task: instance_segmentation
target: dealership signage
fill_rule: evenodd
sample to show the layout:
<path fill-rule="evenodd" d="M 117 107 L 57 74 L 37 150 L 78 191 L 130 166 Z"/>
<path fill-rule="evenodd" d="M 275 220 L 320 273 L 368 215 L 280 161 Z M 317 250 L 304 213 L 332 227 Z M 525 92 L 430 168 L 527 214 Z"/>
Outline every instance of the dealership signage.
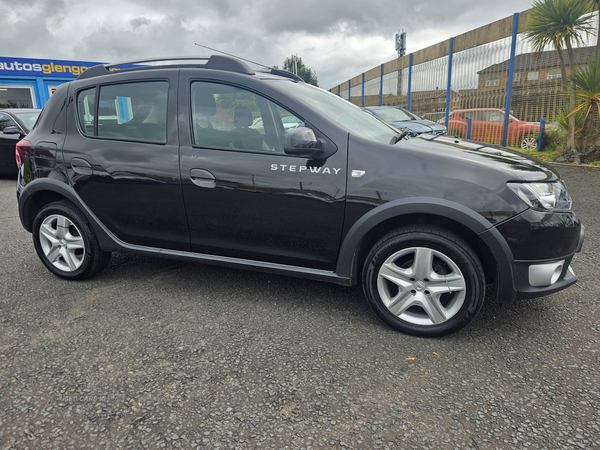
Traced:
<path fill-rule="evenodd" d="M 90 67 L 101 64 L 97 62 L 73 61 L 20 58 L 0 57 L 0 76 L 24 76 L 74 78 L 78 76 Z"/>

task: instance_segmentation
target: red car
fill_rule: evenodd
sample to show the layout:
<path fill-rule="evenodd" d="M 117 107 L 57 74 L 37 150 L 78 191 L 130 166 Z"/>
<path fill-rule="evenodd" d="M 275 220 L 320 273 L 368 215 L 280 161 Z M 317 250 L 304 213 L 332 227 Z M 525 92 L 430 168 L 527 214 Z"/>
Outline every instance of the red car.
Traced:
<path fill-rule="evenodd" d="M 448 135 L 467 138 L 468 120 L 472 118 L 471 139 L 489 143 L 501 143 L 503 134 L 505 115 L 504 111 L 500 109 L 490 108 L 484 109 L 472 109 L 456 110 L 450 113 L 449 118 Z M 512 116 L 509 116 L 509 124 L 507 144 L 510 146 L 516 146 L 525 149 L 537 149 L 537 145 L 540 127 L 539 123 L 521 121 Z M 441 119 L 437 123 L 445 126 L 445 119 Z"/>

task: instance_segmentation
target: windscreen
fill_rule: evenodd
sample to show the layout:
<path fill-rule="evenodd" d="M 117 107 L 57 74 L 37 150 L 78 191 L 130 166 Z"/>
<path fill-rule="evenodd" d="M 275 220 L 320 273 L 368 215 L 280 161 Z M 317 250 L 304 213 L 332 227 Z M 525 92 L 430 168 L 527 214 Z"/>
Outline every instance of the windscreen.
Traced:
<path fill-rule="evenodd" d="M 407 121 L 412 120 L 418 120 L 418 117 L 414 115 L 409 112 L 399 108 L 384 108 L 380 109 L 374 109 L 373 112 L 383 120 L 387 122 Z"/>
<path fill-rule="evenodd" d="M 40 113 L 40 111 L 35 111 L 33 112 L 15 112 L 13 113 L 25 127 L 27 132 L 31 131 L 37 120 Z"/>
<path fill-rule="evenodd" d="M 329 92 L 308 84 L 292 82 L 285 80 L 274 80 L 273 83 L 278 83 L 281 88 L 334 121 L 346 129 L 352 134 L 368 139 L 388 144 L 393 137 L 397 135 L 398 131 L 392 128 L 358 107 L 347 101 Z"/>

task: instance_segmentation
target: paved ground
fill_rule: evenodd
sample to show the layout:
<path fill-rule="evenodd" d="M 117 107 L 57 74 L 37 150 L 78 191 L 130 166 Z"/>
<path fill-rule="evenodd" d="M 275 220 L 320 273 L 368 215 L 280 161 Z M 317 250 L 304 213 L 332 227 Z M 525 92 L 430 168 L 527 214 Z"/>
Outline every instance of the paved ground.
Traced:
<path fill-rule="evenodd" d="M 0 179 L 0 224 L 4 237 L 0 242 L 0 448 L 82 448 L 85 444 L 103 448 L 435 448 L 600 448 L 600 306 L 599 302 L 600 170 L 560 167 L 588 233 L 584 251 L 573 261 L 579 284 L 555 295 L 502 307 L 490 303 L 468 328 L 445 339 L 421 339 L 394 332 L 378 321 L 363 300 L 361 290 L 297 279 L 116 254 L 107 269 L 94 279 L 79 283 L 63 281 L 51 275 L 38 260 L 29 235 L 21 227 L 17 214 L 13 180 Z"/>

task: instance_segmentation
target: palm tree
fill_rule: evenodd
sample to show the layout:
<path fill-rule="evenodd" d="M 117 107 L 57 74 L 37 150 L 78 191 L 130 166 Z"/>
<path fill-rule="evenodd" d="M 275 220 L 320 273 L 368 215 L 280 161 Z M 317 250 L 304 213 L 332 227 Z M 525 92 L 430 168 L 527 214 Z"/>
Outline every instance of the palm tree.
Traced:
<path fill-rule="evenodd" d="M 585 123 L 580 141 L 581 145 L 583 151 L 587 150 L 588 146 L 600 144 L 600 137 L 598 134 L 598 127 L 594 126 L 600 118 L 600 54 L 595 57 L 588 60 L 588 65 L 581 68 L 573 75 L 569 77 L 575 88 L 576 92 L 577 106 L 572 110 L 571 115 L 574 116 L 581 111 L 584 115 L 585 119 Z"/>
<path fill-rule="evenodd" d="M 596 9 L 598 13 L 598 27 L 596 31 L 597 40 L 596 49 L 596 53 L 600 53 L 600 0 L 591 0 L 591 2 L 592 8 Z"/>
<path fill-rule="evenodd" d="M 565 102 L 559 110 L 557 114 L 556 121 L 560 129 L 566 134 L 568 130 L 568 124 L 571 113 L 569 109 L 567 104 Z M 582 131 L 584 127 L 586 119 L 585 112 L 582 110 L 578 110 L 575 114 L 575 136 Z"/>
<path fill-rule="evenodd" d="M 566 48 L 569 59 L 569 70 L 571 77 L 575 72 L 575 63 L 573 47 L 584 45 L 583 37 L 592 31 L 591 16 L 587 14 L 589 10 L 589 0 L 534 0 L 533 7 L 525 32 L 526 36 L 532 43 L 536 51 L 541 53 L 547 46 L 552 46 L 557 52 L 559 60 L 563 85 L 563 93 L 568 94 L 570 111 L 574 111 L 576 100 L 575 91 L 567 76 L 566 62 L 562 50 Z M 570 115 L 569 120 L 567 138 L 567 151 L 576 151 L 575 140 L 575 115 Z"/>

